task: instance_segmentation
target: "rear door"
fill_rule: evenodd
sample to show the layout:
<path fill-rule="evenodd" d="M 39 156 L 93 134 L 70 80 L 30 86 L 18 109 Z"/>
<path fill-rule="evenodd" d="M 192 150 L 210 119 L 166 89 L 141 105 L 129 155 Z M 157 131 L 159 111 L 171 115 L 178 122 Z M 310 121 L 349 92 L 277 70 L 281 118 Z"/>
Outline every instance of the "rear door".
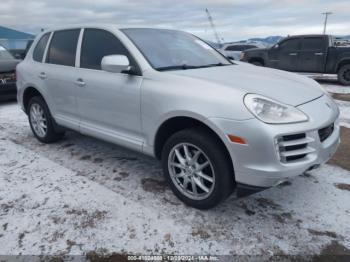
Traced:
<path fill-rule="evenodd" d="M 299 71 L 301 72 L 320 73 L 324 73 L 327 53 L 328 39 L 325 37 L 319 36 L 321 37 L 307 37 L 303 38 L 299 58 Z"/>
<path fill-rule="evenodd" d="M 77 88 L 75 84 L 76 76 L 76 70 L 75 66 L 77 45 L 81 29 L 72 29 L 70 30 L 63 30 L 54 32 L 50 42 L 47 54 L 45 67 L 40 73 L 40 77 L 46 80 L 47 84 L 47 92 L 51 100 L 51 112 L 58 123 L 76 130 L 79 130 L 79 116 L 76 99 Z"/>
<path fill-rule="evenodd" d="M 299 55 L 301 44 L 301 39 L 299 38 L 289 38 L 279 44 L 278 47 L 270 49 L 269 54 L 269 59 L 273 67 L 284 70 L 291 71 L 298 71 L 298 63 Z"/>

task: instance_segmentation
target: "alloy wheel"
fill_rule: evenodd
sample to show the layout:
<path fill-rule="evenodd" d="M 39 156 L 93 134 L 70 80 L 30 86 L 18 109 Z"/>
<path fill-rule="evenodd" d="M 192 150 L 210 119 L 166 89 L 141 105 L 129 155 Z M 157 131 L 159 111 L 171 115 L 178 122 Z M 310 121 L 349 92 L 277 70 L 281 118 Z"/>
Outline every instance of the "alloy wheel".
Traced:
<path fill-rule="evenodd" d="M 30 108 L 30 118 L 31 124 L 36 135 L 42 138 L 46 136 L 47 132 L 47 120 L 43 109 L 39 104 L 35 103 L 33 103 Z"/>
<path fill-rule="evenodd" d="M 187 143 L 182 143 L 173 147 L 168 158 L 168 170 L 173 183 L 180 192 L 187 197 L 194 200 L 202 200 L 208 198 L 211 194 L 215 185 L 215 174 L 213 166 L 210 160 L 202 150 L 194 145 Z"/>

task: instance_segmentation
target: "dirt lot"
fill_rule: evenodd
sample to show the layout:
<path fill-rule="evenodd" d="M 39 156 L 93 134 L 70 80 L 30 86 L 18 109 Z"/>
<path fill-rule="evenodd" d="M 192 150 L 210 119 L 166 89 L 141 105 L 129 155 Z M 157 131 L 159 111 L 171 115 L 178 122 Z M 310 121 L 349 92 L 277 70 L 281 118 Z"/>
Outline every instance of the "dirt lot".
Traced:
<path fill-rule="evenodd" d="M 292 255 L 349 254 L 350 244 L 350 104 L 350 88 L 340 87 L 331 82 L 327 82 L 322 85 L 333 94 L 341 110 L 342 143 L 334 158 L 319 169 L 286 182 L 277 187 L 244 199 L 236 200 L 231 198 L 222 205 L 210 211 L 199 211 L 185 206 L 175 198 L 164 182 L 159 163 L 152 159 L 122 148 L 71 132 L 61 142 L 51 145 L 43 145 L 36 141 L 30 131 L 26 117 L 15 103 L 0 103 L 0 254 L 6 255 L 29 254 L 77 255 L 82 254 L 92 259 L 104 254 L 113 254 L 122 257 L 126 253 L 155 254 L 211 254 L 222 255 L 237 254 Z"/>

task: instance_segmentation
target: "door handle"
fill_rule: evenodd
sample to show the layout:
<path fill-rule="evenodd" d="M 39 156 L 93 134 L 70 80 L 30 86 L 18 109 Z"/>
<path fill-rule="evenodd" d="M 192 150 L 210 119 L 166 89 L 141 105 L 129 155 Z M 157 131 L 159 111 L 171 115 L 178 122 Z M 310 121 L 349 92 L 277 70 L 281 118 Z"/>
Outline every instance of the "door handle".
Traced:
<path fill-rule="evenodd" d="M 290 56 L 297 56 L 299 54 L 295 53 L 289 53 Z"/>
<path fill-rule="evenodd" d="M 80 78 L 76 80 L 75 83 L 76 85 L 80 87 L 83 87 L 87 84 L 83 81 L 84 80 Z"/>
<path fill-rule="evenodd" d="M 42 79 L 46 79 L 46 73 L 45 72 L 42 72 L 39 74 L 39 78 Z"/>
<path fill-rule="evenodd" d="M 313 53 L 317 56 L 322 56 L 324 54 L 322 53 Z"/>

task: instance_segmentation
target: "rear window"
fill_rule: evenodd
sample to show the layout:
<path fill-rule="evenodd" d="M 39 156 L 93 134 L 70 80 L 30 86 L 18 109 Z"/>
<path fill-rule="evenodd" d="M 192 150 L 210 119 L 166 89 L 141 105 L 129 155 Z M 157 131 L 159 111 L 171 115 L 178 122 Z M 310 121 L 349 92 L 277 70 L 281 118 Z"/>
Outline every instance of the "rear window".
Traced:
<path fill-rule="evenodd" d="M 49 39 L 50 33 L 47 33 L 43 35 L 36 46 L 33 53 L 33 58 L 35 61 L 42 62 L 43 57 L 47 43 Z"/>
<path fill-rule="evenodd" d="M 249 49 L 256 48 L 256 46 L 252 45 L 231 45 L 233 46 L 229 46 L 224 50 L 231 51 L 244 51 Z"/>
<path fill-rule="evenodd" d="M 312 38 L 304 38 L 302 48 L 302 50 L 312 50 L 314 51 L 319 50 L 323 50 L 325 47 L 325 43 L 324 38 L 319 37 L 316 37 Z"/>
<path fill-rule="evenodd" d="M 78 40 L 80 32 L 80 29 L 76 29 L 72 30 L 67 30 L 59 31 L 55 32 L 53 36 L 51 41 L 47 59 L 47 63 L 54 64 L 69 66 L 75 66 L 75 61 L 77 45 Z"/>

